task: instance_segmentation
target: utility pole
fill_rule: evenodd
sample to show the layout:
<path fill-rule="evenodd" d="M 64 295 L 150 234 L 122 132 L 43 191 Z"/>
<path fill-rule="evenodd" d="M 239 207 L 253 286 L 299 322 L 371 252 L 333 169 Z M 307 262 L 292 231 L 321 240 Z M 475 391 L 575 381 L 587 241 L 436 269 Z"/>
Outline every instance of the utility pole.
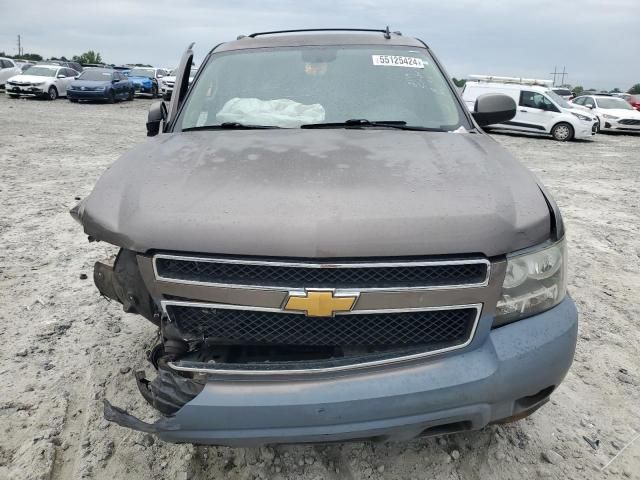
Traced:
<path fill-rule="evenodd" d="M 558 71 L 557 73 L 557 68 L 558 67 L 554 66 L 554 72 L 549 73 L 552 75 L 553 75 L 553 86 L 555 86 L 556 81 L 556 77 L 559 73 Z"/>
<path fill-rule="evenodd" d="M 17 39 L 18 52 L 18 56 L 22 56 L 23 53 L 21 45 L 21 36 L 22 35 L 18 34 Z"/>
<path fill-rule="evenodd" d="M 568 76 L 568 72 L 566 72 L 566 68 L 564 65 L 562 72 L 557 71 L 557 66 L 554 66 L 554 72 L 551 72 L 550 75 L 553 75 L 553 84 L 554 88 L 556 85 L 556 81 L 557 77 L 561 77 L 561 81 L 560 86 L 564 85 L 565 83 L 565 77 Z"/>
<path fill-rule="evenodd" d="M 561 85 L 565 85 L 565 76 L 568 76 L 568 72 L 566 72 L 566 70 L 564 66 L 563 65 L 563 70 L 561 75 L 562 79 L 562 81 Z"/>

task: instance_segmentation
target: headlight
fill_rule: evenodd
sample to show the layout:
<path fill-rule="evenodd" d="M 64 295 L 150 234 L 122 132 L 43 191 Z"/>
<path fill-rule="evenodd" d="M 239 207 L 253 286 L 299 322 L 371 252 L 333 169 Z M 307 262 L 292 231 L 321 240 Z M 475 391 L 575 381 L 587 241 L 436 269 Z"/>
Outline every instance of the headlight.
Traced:
<path fill-rule="evenodd" d="M 614 120 L 618 120 L 619 118 L 619 117 L 611 115 L 605 114 L 603 114 L 603 117 L 609 119 Z"/>
<path fill-rule="evenodd" d="M 503 282 L 502 293 L 497 305 L 494 327 L 540 313 L 553 307 L 560 303 L 566 297 L 566 274 L 567 256 L 565 239 L 532 252 L 508 256 L 505 278 Z"/>
<path fill-rule="evenodd" d="M 588 116 L 573 112 L 571 112 L 572 114 L 580 120 L 585 121 L 592 121 L 592 118 Z"/>
<path fill-rule="evenodd" d="M 35 86 L 41 86 L 45 84 L 45 82 L 34 82 L 30 85 Z"/>

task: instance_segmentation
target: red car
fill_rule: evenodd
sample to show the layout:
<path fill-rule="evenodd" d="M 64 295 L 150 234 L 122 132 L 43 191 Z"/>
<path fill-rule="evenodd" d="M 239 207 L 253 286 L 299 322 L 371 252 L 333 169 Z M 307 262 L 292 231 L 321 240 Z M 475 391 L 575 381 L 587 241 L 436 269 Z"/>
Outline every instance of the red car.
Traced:
<path fill-rule="evenodd" d="M 624 93 L 626 94 L 621 94 L 620 97 L 627 101 L 633 107 L 637 110 L 640 111 L 640 95 L 636 94 L 635 95 Z"/>

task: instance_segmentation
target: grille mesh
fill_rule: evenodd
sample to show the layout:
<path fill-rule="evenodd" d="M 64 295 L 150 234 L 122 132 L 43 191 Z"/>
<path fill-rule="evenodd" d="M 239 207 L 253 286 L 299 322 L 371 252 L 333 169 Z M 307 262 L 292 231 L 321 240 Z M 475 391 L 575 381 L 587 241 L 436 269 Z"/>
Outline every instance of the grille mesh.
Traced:
<path fill-rule="evenodd" d="M 156 267 L 159 275 L 165 278 L 178 280 L 237 285 L 319 288 L 358 288 L 428 287 L 435 286 L 475 284 L 484 282 L 487 274 L 487 266 L 483 263 L 474 263 L 439 265 L 379 266 L 370 267 L 312 268 L 301 266 L 286 266 L 263 264 L 240 264 L 166 258 L 156 258 Z"/>
<path fill-rule="evenodd" d="M 631 125 L 640 125 L 640 120 L 632 119 L 623 119 L 619 121 L 620 124 Z"/>
<path fill-rule="evenodd" d="M 334 317 L 308 317 L 298 314 L 205 308 L 179 305 L 167 305 L 168 313 L 182 332 L 228 344 L 299 345 L 330 346 L 367 346 L 371 347 L 420 345 L 442 348 L 464 343 L 471 334 L 476 314 L 475 308 L 435 311 L 422 311 L 389 313 L 338 315 Z"/>

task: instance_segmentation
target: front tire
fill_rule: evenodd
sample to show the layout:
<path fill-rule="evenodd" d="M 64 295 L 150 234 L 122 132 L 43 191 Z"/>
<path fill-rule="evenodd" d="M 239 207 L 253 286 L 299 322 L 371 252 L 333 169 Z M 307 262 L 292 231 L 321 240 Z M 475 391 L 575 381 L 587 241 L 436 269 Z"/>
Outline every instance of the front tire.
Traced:
<path fill-rule="evenodd" d="M 52 101 L 56 100 L 58 97 L 58 92 L 55 86 L 50 86 L 47 92 L 46 99 Z"/>
<path fill-rule="evenodd" d="M 154 99 L 158 97 L 158 89 L 157 85 L 153 85 L 152 88 L 151 97 Z"/>
<path fill-rule="evenodd" d="M 78 103 L 78 99 L 69 99 L 70 102 L 74 103 Z"/>
<path fill-rule="evenodd" d="M 108 100 L 107 98 L 108 103 L 112 104 L 115 103 L 115 94 L 113 90 L 111 90 L 108 94 Z"/>
<path fill-rule="evenodd" d="M 127 99 L 129 101 L 133 101 L 134 99 L 135 94 L 135 90 L 131 89 L 129 92 Z"/>
<path fill-rule="evenodd" d="M 19 95 L 12 94 L 8 94 L 9 98 L 14 99 L 18 99 L 19 97 Z"/>
<path fill-rule="evenodd" d="M 560 122 L 553 127 L 551 131 L 551 134 L 555 140 L 560 141 L 571 141 L 574 137 L 574 131 L 573 127 L 569 124 L 564 122 Z"/>

